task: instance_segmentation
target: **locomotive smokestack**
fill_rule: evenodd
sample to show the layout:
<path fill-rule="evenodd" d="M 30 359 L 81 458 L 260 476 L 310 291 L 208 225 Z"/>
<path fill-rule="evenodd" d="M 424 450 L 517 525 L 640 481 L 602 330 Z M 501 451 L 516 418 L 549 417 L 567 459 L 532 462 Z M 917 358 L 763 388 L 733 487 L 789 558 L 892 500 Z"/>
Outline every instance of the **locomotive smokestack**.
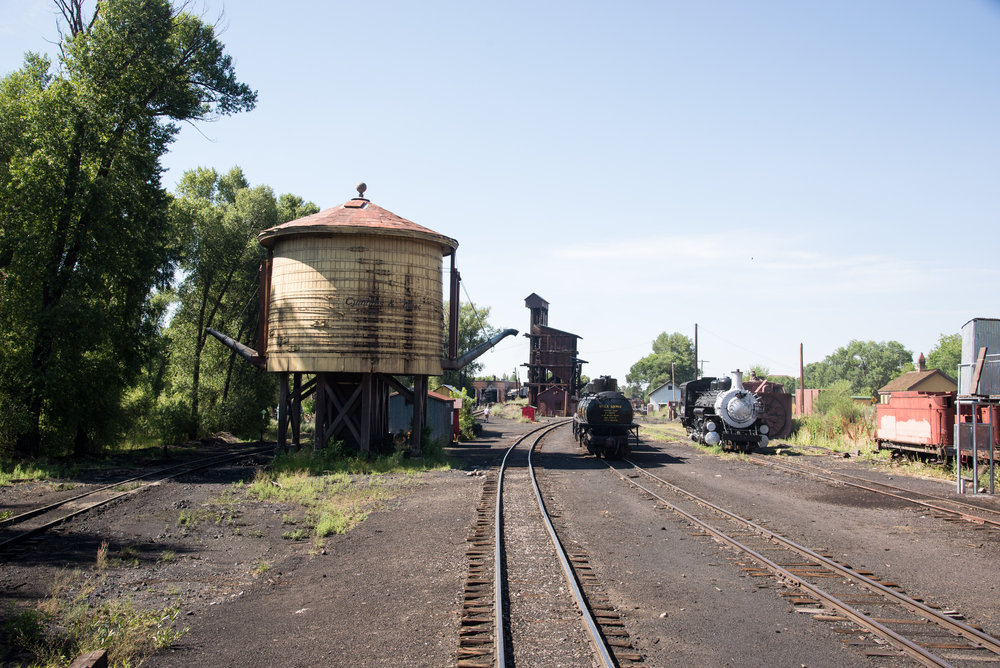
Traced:
<path fill-rule="evenodd" d="M 732 389 L 742 389 L 743 385 L 742 379 L 743 375 L 741 371 L 737 369 L 731 373 L 732 385 Z"/>

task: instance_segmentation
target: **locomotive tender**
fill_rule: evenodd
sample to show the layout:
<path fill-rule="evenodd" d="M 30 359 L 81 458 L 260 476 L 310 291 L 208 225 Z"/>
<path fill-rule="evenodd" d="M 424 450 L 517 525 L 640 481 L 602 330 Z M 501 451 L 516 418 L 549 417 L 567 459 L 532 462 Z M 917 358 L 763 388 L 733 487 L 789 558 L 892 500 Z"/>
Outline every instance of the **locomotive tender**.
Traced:
<path fill-rule="evenodd" d="M 706 377 L 681 384 L 681 422 L 693 441 L 711 446 L 722 444 L 724 448 L 748 453 L 767 444 L 769 427 L 763 420 L 761 403 L 753 393 L 743 388 L 741 371 L 737 370 L 727 378 Z"/>
<path fill-rule="evenodd" d="M 630 435 L 634 430 L 638 442 L 638 425 L 633 422 L 634 413 L 631 403 L 617 388 L 616 380 L 607 376 L 602 376 L 588 385 L 585 396 L 581 399 L 573 418 L 573 433 L 581 445 L 597 457 L 603 456 L 608 459 L 618 459 L 628 456 L 631 452 L 629 441 Z"/>

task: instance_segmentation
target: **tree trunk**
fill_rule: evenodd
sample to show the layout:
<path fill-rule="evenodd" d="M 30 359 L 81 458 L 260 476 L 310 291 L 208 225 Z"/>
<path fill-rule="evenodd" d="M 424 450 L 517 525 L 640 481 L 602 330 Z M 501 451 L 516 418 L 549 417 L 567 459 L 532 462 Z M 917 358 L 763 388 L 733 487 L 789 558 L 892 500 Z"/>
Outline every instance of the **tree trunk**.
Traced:
<path fill-rule="evenodd" d="M 196 334 L 196 342 L 192 378 L 191 401 L 191 422 L 189 436 L 190 440 L 197 438 L 200 424 L 199 411 L 200 367 L 200 359 L 205 340 L 205 313 L 209 296 L 211 281 L 207 279 L 203 287 Z"/>

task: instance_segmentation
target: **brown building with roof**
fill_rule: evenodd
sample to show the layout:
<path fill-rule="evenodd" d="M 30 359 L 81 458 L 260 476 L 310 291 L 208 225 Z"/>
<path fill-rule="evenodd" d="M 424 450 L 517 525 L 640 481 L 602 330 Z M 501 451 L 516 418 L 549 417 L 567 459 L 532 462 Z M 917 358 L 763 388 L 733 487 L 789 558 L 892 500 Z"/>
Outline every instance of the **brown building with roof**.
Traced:
<path fill-rule="evenodd" d="M 901 375 L 884 386 L 878 389 L 879 403 L 886 404 L 889 400 L 890 395 L 897 392 L 915 391 L 925 393 L 953 393 L 957 391 L 957 382 L 944 372 L 938 369 L 926 369 L 925 356 L 921 353 L 918 359 L 918 370 Z"/>
<path fill-rule="evenodd" d="M 525 300 L 525 306 L 531 311 L 531 326 L 527 335 L 530 340 L 528 371 L 529 405 L 539 406 L 539 396 L 555 387 L 563 392 L 549 394 L 562 396 L 562 400 L 553 403 L 554 414 L 570 416 L 575 408 L 577 390 L 580 385 L 580 372 L 584 360 L 579 359 L 577 352 L 577 335 L 559 330 L 548 326 L 548 302 L 533 292 Z"/>

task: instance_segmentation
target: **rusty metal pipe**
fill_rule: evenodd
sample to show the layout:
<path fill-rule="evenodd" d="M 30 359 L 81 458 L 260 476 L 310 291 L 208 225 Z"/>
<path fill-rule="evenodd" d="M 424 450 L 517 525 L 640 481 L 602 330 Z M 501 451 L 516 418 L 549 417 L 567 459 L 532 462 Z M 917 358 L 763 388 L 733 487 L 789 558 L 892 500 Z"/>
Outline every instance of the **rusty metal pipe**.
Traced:
<path fill-rule="evenodd" d="M 224 334 L 212 328 L 206 328 L 206 332 L 216 338 L 224 345 L 232 350 L 243 359 L 260 368 L 263 364 L 263 360 L 256 351 Z"/>
<path fill-rule="evenodd" d="M 460 307 L 459 300 L 461 278 L 456 266 L 456 251 L 452 250 L 451 257 L 450 292 L 449 303 L 448 360 L 455 360 L 458 356 L 457 350 L 458 344 L 458 335 Z"/>
<path fill-rule="evenodd" d="M 445 370 L 457 370 L 462 368 L 470 363 L 486 352 L 504 338 L 508 336 L 516 336 L 518 332 L 516 329 L 506 329 L 457 359 L 448 359 L 442 360 L 442 368 Z"/>

